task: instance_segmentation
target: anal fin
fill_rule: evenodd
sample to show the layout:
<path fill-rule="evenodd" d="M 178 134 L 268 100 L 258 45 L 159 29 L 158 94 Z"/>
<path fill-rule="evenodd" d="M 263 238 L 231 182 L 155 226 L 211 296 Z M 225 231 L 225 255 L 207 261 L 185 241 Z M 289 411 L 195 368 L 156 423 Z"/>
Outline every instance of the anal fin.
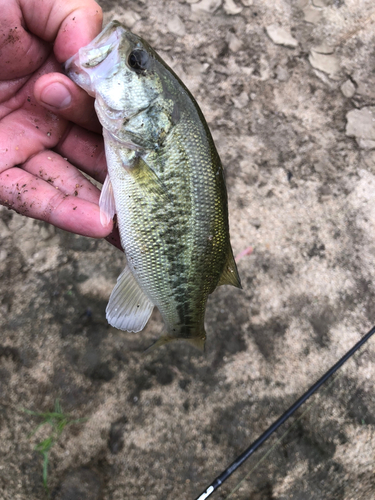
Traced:
<path fill-rule="evenodd" d="M 237 268 L 237 266 L 234 259 L 233 254 L 231 246 L 227 254 L 227 258 L 222 274 L 218 283 L 218 286 L 223 285 L 231 285 L 236 287 L 242 289 L 242 287 Z"/>
<path fill-rule="evenodd" d="M 119 277 L 116 285 L 111 294 L 106 310 L 106 316 L 109 323 L 117 329 L 135 332 L 141 331 L 145 326 L 152 312 L 154 306 L 142 290 L 127 265 Z"/>

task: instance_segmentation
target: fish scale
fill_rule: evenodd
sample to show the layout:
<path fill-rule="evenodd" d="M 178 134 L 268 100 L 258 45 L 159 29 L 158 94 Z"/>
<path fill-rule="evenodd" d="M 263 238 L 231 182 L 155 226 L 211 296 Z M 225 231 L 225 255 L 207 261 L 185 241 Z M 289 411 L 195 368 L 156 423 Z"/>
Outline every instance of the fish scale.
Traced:
<path fill-rule="evenodd" d="M 107 310 L 107 319 L 116 328 L 138 332 L 145 326 L 154 306 L 158 307 L 167 328 L 156 345 L 182 338 L 203 350 L 205 339 L 204 317 L 208 295 L 219 285 L 228 284 L 241 287 L 229 239 L 227 196 L 222 166 L 208 127 L 196 102 L 184 85 L 152 48 L 144 41 L 115 21 L 107 26 L 101 34 L 66 63 L 67 74 L 79 85 L 96 98 L 95 107 L 103 127 L 108 173 L 100 200 L 102 224 L 107 224 L 116 212 L 122 245 L 127 258 L 127 266 L 121 274 L 111 295 Z"/>

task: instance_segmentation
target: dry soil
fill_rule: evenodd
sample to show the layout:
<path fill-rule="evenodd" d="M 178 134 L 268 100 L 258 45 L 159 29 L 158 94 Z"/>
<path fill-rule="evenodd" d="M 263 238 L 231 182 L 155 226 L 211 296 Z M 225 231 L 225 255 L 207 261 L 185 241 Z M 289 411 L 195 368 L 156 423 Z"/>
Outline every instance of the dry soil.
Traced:
<path fill-rule="evenodd" d="M 192 91 L 207 118 L 224 165 L 228 186 L 232 245 L 236 256 L 251 245 L 254 251 L 238 260 L 244 290 L 221 286 L 210 298 L 206 316 L 208 338 L 205 355 L 182 343 L 166 346 L 143 357 L 142 350 L 156 338 L 163 325 L 156 311 L 144 332 L 137 335 L 118 331 L 106 324 L 105 308 L 111 290 L 124 265 L 124 255 L 106 243 L 72 235 L 4 209 L 0 210 L 0 498 L 6 500 L 42 500 L 48 498 L 42 482 L 42 456 L 33 448 L 50 434 L 48 424 L 29 436 L 42 419 L 21 411 L 48 412 L 58 398 L 65 413 L 88 420 L 66 427 L 49 454 L 48 482 L 54 500 L 191 500 L 310 385 L 375 323 L 375 9 L 373 0 L 157 0 L 119 1 L 101 0 L 107 22 L 115 17 L 149 41 Z M 370 500 L 375 498 L 375 400 L 374 395 L 375 349 L 373 340 L 344 369 L 331 387 L 314 398 L 311 410 L 300 416 L 278 444 L 274 438 L 265 449 L 274 449 L 254 471 L 263 453 L 255 456 L 211 497 L 223 500 L 245 478 L 230 498 L 260 500 Z"/>

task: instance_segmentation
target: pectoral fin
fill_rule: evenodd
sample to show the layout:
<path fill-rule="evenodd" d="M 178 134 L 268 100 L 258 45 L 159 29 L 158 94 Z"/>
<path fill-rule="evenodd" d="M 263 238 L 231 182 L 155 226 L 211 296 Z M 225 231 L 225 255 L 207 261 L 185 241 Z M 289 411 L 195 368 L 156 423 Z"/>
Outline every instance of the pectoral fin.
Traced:
<path fill-rule="evenodd" d="M 123 330 L 135 332 L 141 331 L 145 326 L 152 312 L 154 306 L 142 290 L 127 265 L 119 277 L 116 285 L 111 294 L 106 310 L 106 316 L 109 323 L 116 328 Z"/>
<path fill-rule="evenodd" d="M 101 193 L 99 201 L 100 213 L 100 220 L 103 227 L 107 226 L 111 221 L 115 215 L 116 211 L 114 196 L 111 182 L 108 175 L 107 175 L 104 182 Z"/>
<path fill-rule="evenodd" d="M 147 163 L 142 157 L 138 157 L 136 161 L 131 168 L 130 173 L 136 181 L 141 190 L 144 192 L 145 196 L 155 195 L 158 196 L 162 203 L 166 203 L 171 201 L 171 198 L 165 185 L 155 172 Z"/>
<path fill-rule="evenodd" d="M 223 285 L 232 285 L 238 288 L 242 289 L 242 287 L 238 273 L 237 266 L 234 260 L 233 253 L 231 248 L 229 248 L 226 263 L 219 281 L 218 286 Z"/>

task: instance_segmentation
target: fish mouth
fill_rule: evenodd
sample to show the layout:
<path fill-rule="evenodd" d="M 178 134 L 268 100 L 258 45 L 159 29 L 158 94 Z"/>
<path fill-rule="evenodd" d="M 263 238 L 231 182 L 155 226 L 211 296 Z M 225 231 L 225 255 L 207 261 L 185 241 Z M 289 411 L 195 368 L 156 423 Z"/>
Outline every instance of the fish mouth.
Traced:
<path fill-rule="evenodd" d="M 67 60 L 63 65 L 63 70 L 66 75 L 75 83 L 79 86 L 83 88 L 87 93 L 93 97 L 95 97 L 95 92 L 91 90 L 91 80 L 89 74 L 83 70 L 80 64 L 79 52 Z"/>
<path fill-rule="evenodd" d="M 115 73 L 120 62 L 118 51 L 121 40 L 121 26 L 116 21 L 108 25 L 105 30 L 96 37 L 86 46 L 80 48 L 78 52 L 68 59 L 63 65 L 63 69 L 66 75 L 82 88 L 90 95 L 95 97 L 94 84 L 95 80 L 101 78 L 103 74 Z"/>

